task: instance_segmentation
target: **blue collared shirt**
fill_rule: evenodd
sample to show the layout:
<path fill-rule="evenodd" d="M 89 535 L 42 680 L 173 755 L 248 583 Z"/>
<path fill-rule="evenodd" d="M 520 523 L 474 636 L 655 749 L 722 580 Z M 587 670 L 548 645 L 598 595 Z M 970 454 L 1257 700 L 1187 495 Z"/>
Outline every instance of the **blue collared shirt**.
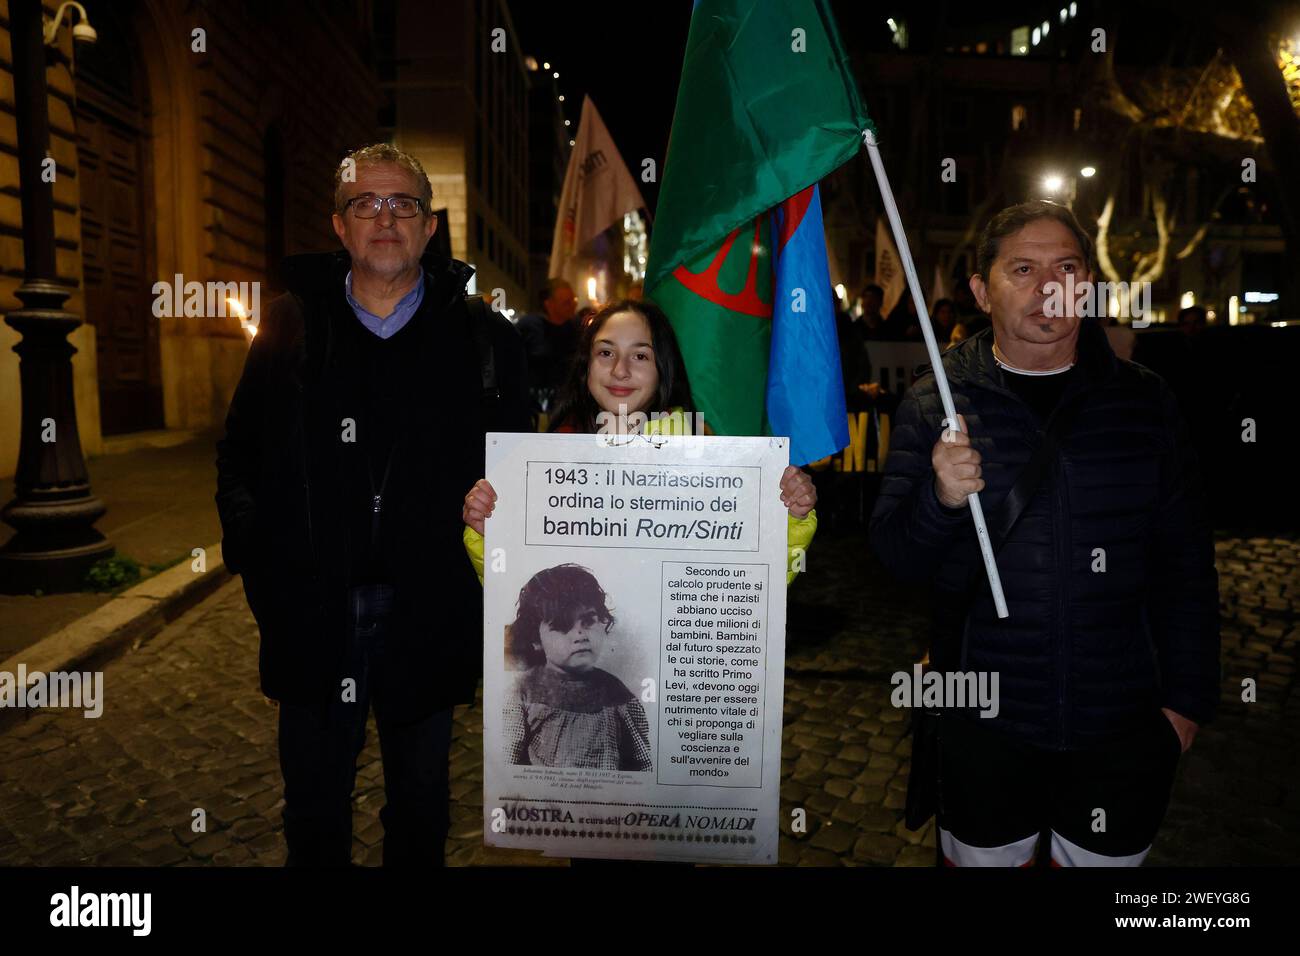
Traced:
<path fill-rule="evenodd" d="M 388 339 L 401 330 L 410 320 L 421 305 L 424 293 L 424 277 L 423 272 L 412 290 L 399 300 L 390 315 L 382 319 L 361 306 L 352 295 L 352 274 L 349 270 L 345 280 L 345 292 L 347 299 L 355 314 L 365 328 L 381 339 Z"/>

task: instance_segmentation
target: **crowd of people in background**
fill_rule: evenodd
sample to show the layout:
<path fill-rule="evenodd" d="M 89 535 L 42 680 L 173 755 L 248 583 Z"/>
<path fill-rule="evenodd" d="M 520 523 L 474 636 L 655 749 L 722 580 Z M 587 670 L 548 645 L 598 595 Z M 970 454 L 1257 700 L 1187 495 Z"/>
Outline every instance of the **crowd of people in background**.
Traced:
<path fill-rule="evenodd" d="M 885 317 L 883 313 L 885 294 L 881 286 L 870 282 L 862 288 L 852 309 L 836 308 L 836 320 L 847 407 L 850 413 L 875 409 L 889 414 L 897 407 L 899 395 L 875 379 L 868 351 L 868 342 L 922 342 L 923 335 L 913 298 L 905 292 Z M 930 320 L 940 350 L 945 351 L 990 325 L 988 316 L 979 310 L 972 296 L 963 288 L 956 298 L 938 298 L 930 308 Z M 1097 317 L 1118 357 L 1131 361 L 1135 345 L 1134 328 L 1107 315 Z M 1195 340 L 1208 325 L 1208 312 L 1203 306 L 1193 305 L 1179 310 L 1175 324 L 1189 342 Z"/>
<path fill-rule="evenodd" d="M 885 317 L 882 311 L 885 298 L 884 290 L 877 284 L 869 283 L 860 291 L 853 309 L 837 309 L 837 319 L 842 343 L 845 336 L 863 341 L 922 341 L 923 336 L 915 304 L 910 295 L 903 294 Z M 953 345 L 988 326 L 988 317 L 978 309 L 971 295 L 937 299 L 930 308 L 930 316 L 935 335 L 941 347 Z"/>
<path fill-rule="evenodd" d="M 897 390 L 886 387 L 876 379 L 870 358 L 868 342 L 921 342 L 924 338 L 913 298 L 905 292 L 886 317 L 883 313 L 885 293 L 881 286 L 871 282 L 863 287 L 852 309 L 837 308 L 836 319 L 847 411 L 851 413 L 873 410 L 891 414 L 897 406 L 900 396 Z M 979 310 L 971 296 L 967 294 L 961 302 L 947 297 L 936 300 L 929 312 L 935 337 L 941 349 L 951 347 L 989 325 L 988 317 Z"/>
<path fill-rule="evenodd" d="M 578 307 L 578 296 L 570 283 L 563 278 L 551 277 L 543 288 L 538 299 L 538 309 L 520 317 L 516 326 L 524 345 L 528 363 L 528 385 L 534 419 L 550 414 L 571 365 L 583 330 L 597 312 L 593 306 Z M 643 294 L 643 282 L 631 283 L 624 298 L 629 301 L 641 301 Z M 491 303 L 491 296 L 485 295 L 484 300 Z"/>
<path fill-rule="evenodd" d="M 883 309 L 886 294 L 881 286 L 870 282 L 863 287 L 851 309 L 836 307 L 836 320 L 847 408 L 850 413 L 872 410 L 891 413 L 897 408 L 901 390 L 888 388 L 875 379 L 868 351 L 868 342 L 922 342 L 923 334 L 913 298 L 905 292 L 885 316 Z M 561 278 L 550 278 L 542 290 L 537 310 L 521 317 L 516 325 L 528 355 L 529 387 L 535 417 L 550 412 L 569 367 L 584 325 L 596 311 L 590 306 L 578 309 L 578 297 L 571 284 Z M 954 298 L 938 298 L 930 308 L 930 320 L 940 350 L 947 350 L 989 326 L 988 316 L 979 309 L 969 291 L 962 286 Z M 1099 318 L 1118 356 L 1131 359 L 1134 342 L 1131 328 L 1105 316 Z M 1191 339 L 1206 326 L 1206 309 L 1197 305 L 1179 311 L 1177 325 Z M 634 301 L 641 299 L 642 285 L 636 282 L 626 297 Z"/>

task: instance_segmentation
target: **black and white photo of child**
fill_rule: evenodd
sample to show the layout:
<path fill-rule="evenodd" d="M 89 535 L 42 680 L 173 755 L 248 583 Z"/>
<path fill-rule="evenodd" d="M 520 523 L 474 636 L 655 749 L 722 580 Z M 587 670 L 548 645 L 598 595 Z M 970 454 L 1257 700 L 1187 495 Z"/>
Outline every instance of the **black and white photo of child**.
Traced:
<path fill-rule="evenodd" d="M 649 772 L 653 767 L 647 716 L 639 700 L 619 678 L 597 666 L 614 623 L 605 592 L 590 570 L 572 563 L 539 570 L 520 590 L 515 621 L 506 629 L 507 662 L 525 668 L 508 692 L 504 709 L 504 740 L 508 762 L 517 765 Z"/>

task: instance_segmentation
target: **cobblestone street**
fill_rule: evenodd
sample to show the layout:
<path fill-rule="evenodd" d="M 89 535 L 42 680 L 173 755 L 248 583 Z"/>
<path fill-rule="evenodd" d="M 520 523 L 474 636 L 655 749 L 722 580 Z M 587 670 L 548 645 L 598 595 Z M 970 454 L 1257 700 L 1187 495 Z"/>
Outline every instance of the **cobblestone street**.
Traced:
<path fill-rule="evenodd" d="M 104 715 L 88 721 L 77 712 L 44 711 L 0 733 L 0 865 L 280 865 L 284 857 L 274 711 L 256 689 L 257 636 L 238 581 L 232 581 L 151 640 L 106 666 Z M 809 572 L 791 591 L 783 758 L 781 863 L 805 865 L 934 865 L 934 824 L 915 834 L 901 824 L 910 752 L 910 714 L 889 705 L 889 675 L 919 659 L 925 618 L 920 598 L 893 585 L 868 555 L 862 536 L 822 536 L 811 551 Z M 1294 539 L 1219 540 L 1224 646 L 1223 702 L 1219 721 L 1204 730 L 1182 762 L 1172 805 L 1148 863 L 1174 865 L 1292 863 L 1300 850 L 1300 772 L 1296 751 L 1300 712 L 1293 690 L 1300 614 L 1300 544 Z M 451 865 L 517 864 L 566 865 L 528 853 L 490 850 L 482 846 L 481 709 L 459 708 L 451 761 L 453 816 L 448 852 Z M 381 851 L 382 768 L 373 723 L 358 775 L 354 825 L 354 860 L 377 866 Z M 807 810 L 807 833 L 790 833 L 791 809 Z M 1242 680 L 1258 682 L 1258 703 L 1242 703 Z M 191 831 L 193 809 L 207 811 L 207 833 Z"/>

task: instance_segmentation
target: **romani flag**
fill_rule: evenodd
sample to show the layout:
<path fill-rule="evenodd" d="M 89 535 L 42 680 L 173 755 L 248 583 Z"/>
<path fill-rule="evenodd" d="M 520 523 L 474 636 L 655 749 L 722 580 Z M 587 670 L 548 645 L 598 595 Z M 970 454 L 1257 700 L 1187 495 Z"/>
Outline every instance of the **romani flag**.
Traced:
<path fill-rule="evenodd" d="M 791 436 L 791 463 L 805 464 L 836 452 L 849 442 L 818 182 L 858 152 L 868 120 L 826 0 L 697 0 L 693 11 L 647 271 L 646 294 L 666 311 L 680 340 L 698 407 L 716 434 Z"/>

